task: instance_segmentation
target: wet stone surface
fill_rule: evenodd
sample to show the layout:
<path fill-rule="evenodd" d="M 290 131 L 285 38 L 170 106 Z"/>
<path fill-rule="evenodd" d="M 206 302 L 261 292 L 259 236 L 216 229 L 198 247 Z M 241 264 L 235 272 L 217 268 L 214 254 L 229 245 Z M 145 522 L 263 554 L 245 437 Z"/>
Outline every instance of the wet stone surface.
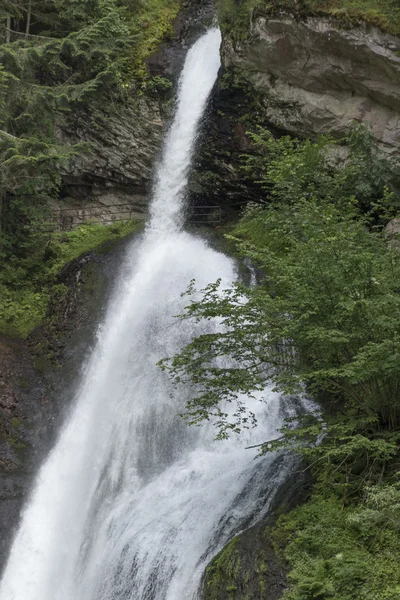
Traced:
<path fill-rule="evenodd" d="M 95 342 L 96 329 L 105 311 L 112 285 L 118 274 L 127 246 L 132 241 L 130 237 L 115 245 L 105 244 L 96 251 L 83 256 L 66 266 L 60 275 L 58 283 L 66 285 L 68 290 L 64 298 L 51 304 L 46 324 L 39 328 L 25 341 L 0 335 L 0 573 L 3 568 L 11 541 L 18 523 L 20 512 L 29 493 L 35 473 L 54 442 L 58 431 L 70 408 L 81 370 L 90 349 Z"/>

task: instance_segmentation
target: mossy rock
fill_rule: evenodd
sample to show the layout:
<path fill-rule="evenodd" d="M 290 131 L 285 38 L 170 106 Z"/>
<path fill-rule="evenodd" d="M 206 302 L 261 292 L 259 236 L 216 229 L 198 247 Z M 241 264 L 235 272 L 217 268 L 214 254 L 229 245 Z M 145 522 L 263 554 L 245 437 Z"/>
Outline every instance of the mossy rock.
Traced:
<path fill-rule="evenodd" d="M 287 578 L 289 567 L 284 555 L 284 551 L 288 541 L 285 533 L 277 524 L 279 518 L 297 506 L 303 504 L 309 496 L 311 483 L 310 472 L 302 468 L 301 462 L 297 469 L 277 489 L 269 509 L 269 515 L 266 520 L 230 540 L 208 565 L 203 576 L 201 600 L 282 600 L 289 584 Z"/>
<path fill-rule="evenodd" d="M 203 600 L 280 600 L 287 586 L 286 581 L 287 566 L 276 545 L 276 541 L 269 528 L 262 525 L 250 529 L 243 534 L 232 539 L 214 559 L 206 569 L 203 585 Z"/>
<path fill-rule="evenodd" d="M 350 29 L 364 23 L 368 26 L 377 27 L 383 31 L 395 35 L 400 35 L 400 7 L 395 0 L 243 0 L 238 4 L 237 0 L 217 0 L 216 4 L 219 21 L 223 32 L 228 34 L 235 41 L 246 40 L 250 33 L 250 23 L 252 18 L 257 15 L 273 18 L 285 12 L 289 12 L 299 18 L 305 18 L 309 16 L 323 16 L 332 17 L 336 20 L 339 27 Z"/>

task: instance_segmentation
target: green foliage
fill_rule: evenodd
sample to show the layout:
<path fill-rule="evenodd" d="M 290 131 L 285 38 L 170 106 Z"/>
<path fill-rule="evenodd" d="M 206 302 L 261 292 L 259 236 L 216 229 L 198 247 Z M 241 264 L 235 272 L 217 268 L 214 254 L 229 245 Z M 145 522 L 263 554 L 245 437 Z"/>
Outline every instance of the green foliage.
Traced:
<path fill-rule="evenodd" d="M 172 36 L 173 32 L 172 22 L 178 13 L 179 7 L 179 0 L 147 0 L 139 3 L 138 11 L 133 15 L 132 24 L 136 42 L 133 57 L 133 74 L 136 79 L 143 81 L 144 88 L 149 78 L 146 65 L 146 60 L 157 48 L 160 42 Z"/>
<path fill-rule="evenodd" d="M 153 76 L 146 84 L 146 93 L 151 96 L 158 97 L 168 95 L 172 88 L 172 82 L 168 79 L 164 77 L 158 76 Z"/>
<path fill-rule="evenodd" d="M 89 223 L 76 228 L 70 231 L 54 235 L 49 246 L 50 251 L 52 254 L 52 259 L 49 264 L 49 268 L 52 274 L 57 274 L 62 268 L 66 264 L 91 250 L 96 248 L 106 242 L 119 239 L 139 229 L 141 225 L 140 221 L 131 220 L 129 221 L 119 221 L 109 225 L 104 225 L 100 223 Z"/>
<path fill-rule="evenodd" d="M 384 537 L 387 532 L 391 532 L 400 533 L 400 489 L 398 484 L 391 484 L 393 485 L 378 486 L 366 488 L 366 497 L 365 506 L 355 511 L 347 518 L 347 522 L 355 527 L 366 542 L 371 543 L 371 538 L 374 534 L 374 532 L 379 533 L 380 543 L 384 542 Z"/>
<path fill-rule="evenodd" d="M 357 507 L 352 506 L 344 507 L 332 496 L 323 496 L 314 494 L 308 502 L 280 519 L 278 526 L 279 537 L 288 539 L 285 554 L 291 569 L 289 576 L 291 584 L 289 590 L 284 596 L 285 600 L 315 600 L 331 598 L 338 600 L 397 600 L 400 596 L 400 573 L 398 567 L 398 558 L 400 550 L 399 521 L 399 487 L 395 485 L 386 485 L 367 490 L 364 501 Z"/>
<path fill-rule="evenodd" d="M 57 140 L 54 134 L 55 123 L 66 113 L 110 93 L 117 85 L 118 76 L 125 67 L 128 55 L 130 33 L 125 9 L 118 6 L 114 0 L 97 0 L 58 2 L 47 3 L 46 16 L 52 14 L 51 25 L 47 18 L 34 26 L 42 34 L 40 27 L 50 27 L 45 36 L 28 37 L 0 45 L 0 86 L 3 129 L 0 133 L 0 260 L 6 269 L 17 259 L 24 260 L 40 251 L 41 236 L 37 234 L 38 225 L 44 216 L 48 198 L 57 197 L 62 182 L 60 170 L 73 157 L 90 149 L 82 144 L 70 147 Z M 14 16 L 15 27 L 19 16 Z M 33 10 L 38 8 L 34 2 Z"/>
<path fill-rule="evenodd" d="M 0 331 L 12 335 L 16 334 L 25 339 L 29 333 L 42 322 L 45 316 L 50 297 L 48 291 L 37 291 L 25 287 L 19 291 L 14 291 L 7 287 L 0 284 Z"/>
<path fill-rule="evenodd" d="M 162 78 L 149 78 L 145 60 L 171 31 L 171 24 L 179 8 L 178 1 L 158 0 L 38 0 L 11 2 L 7 0 L 4 4 L 2 18 L 11 17 L 11 42 L 0 44 L 0 283 L 2 290 L 0 313 L 1 329 L 14 329 L 24 336 L 41 321 L 48 301 L 47 286 L 52 273 L 57 271 L 57 256 L 61 265 L 74 256 L 59 256 L 60 248 L 64 252 L 80 253 L 93 246 L 87 228 L 79 234 L 73 233 L 58 249 L 43 225 L 49 218 L 49 198 L 59 198 L 62 181 L 61 173 L 75 156 L 90 151 L 90 144 L 66 145 L 56 135 L 57 126 L 77 110 L 94 114 L 105 103 L 129 102 L 132 90 L 141 94 L 147 87 L 150 95 L 164 95 L 171 82 Z M 109 237 L 106 227 L 94 233 L 94 238 Z M 73 235 L 81 235 L 80 245 L 71 242 Z"/>
<path fill-rule="evenodd" d="M 400 33 L 400 9 L 397 0 L 306 0 L 306 6 L 312 11 L 322 14 L 326 14 L 334 16 L 342 25 L 349 28 L 363 21 L 370 25 L 378 27 L 384 31 L 397 35 Z"/>
<path fill-rule="evenodd" d="M 219 25 L 224 32 L 233 36 L 233 38 L 238 40 L 245 39 L 249 34 L 251 22 L 251 17 L 253 12 L 256 7 L 261 7 L 265 4 L 263 0 L 216 0 L 216 7 Z"/>
<path fill-rule="evenodd" d="M 293 14 L 302 16 L 317 15 L 331 16 L 336 18 L 339 26 L 349 28 L 356 26 L 363 22 L 378 27 L 382 30 L 396 35 L 400 34 L 400 10 L 397 0 L 217 0 L 217 12 L 220 24 L 224 31 L 229 32 L 237 40 L 244 39 L 249 36 L 251 18 L 254 13 L 272 17 L 282 11 L 289 11 Z"/>
<path fill-rule="evenodd" d="M 400 494 L 396 473 L 400 444 L 400 345 L 400 298 L 398 282 L 400 277 L 400 253 L 389 244 L 381 228 L 393 212 L 396 197 L 386 189 L 392 177 L 392 168 L 378 152 L 368 130 L 355 127 L 348 134 L 349 153 L 345 164 L 335 162 L 335 147 L 329 138 L 321 138 L 314 143 L 284 137 L 276 140 L 267 132 L 260 131 L 252 137 L 259 153 L 246 157 L 246 168 L 257 178 L 267 194 L 265 205 L 249 206 L 233 233 L 227 236 L 235 244 L 240 254 L 259 268 L 259 284 L 251 289 L 240 283 L 225 291 L 218 281 L 197 292 L 194 280 L 186 293 L 189 301 L 183 319 L 218 321 L 218 329 L 211 327 L 174 357 L 161 361 L 176 383 L 184 381 L 194 384 L 192 397 L 187 406 L 186 418 L 193 425 L 214 417 L 220 439 L 255 423 L 242 398 L 272 382 L 277 390 L 287 394 L 312 393 L 328 410 L 287 420 L 279 439 L 262 443 L 260 453 L 285 449 L 300 453 L 314 477 L 314 493 L 307 503 L 281 518 L 275 533 L 289 566 L 289 586 L 284 600 L 399 600 L 400 594 L 398 559 L 400 548 Z M 237 403 L 233 417 L 228 416 L 226 402 Z M 219 586 L 232 583 L 229 575 L 226 580 L 214 579 Z M 217 570 L 210 575 L 221 576 Z"/>
<path fill-rule="evenodd" d="M 315 489 L 323 493 L 332 492 L 346 502 L 358 497 L 366 486 L 381 484 L 384 471 L 389 471 L 399 452 L 400 435 L 398 431 L 389 431 L 383 427 L 377 415 L 363 416 L 355 411 L 348 411 L 344 414 L 327 415 L 323 418 L 318 415 L 304 415 L 295 419 L 287 419 L 280 438 L 261 445 L 260 452 L 264 453 L 285 448 L 300 454 L 311 467 L 315 482 Z"/>
<path fill-rule="evenodd" d="M 355 199 L 359 208 L 365 212 L 370 211 L 376 217 L 376 203 L 379 202 L 379 209 L 382 214 L 382 198 L 388 210 L 394 204 L 399 204 L 395 194 L 388 191 L 388 183 L 400 175 L 400 164 L 394 159 L 389 161 L 379 150 L 375 139 L 367 126 L 353 123 L 344 139 L 346 156 L 344 161 L 339 159 L 344 149 L 339 146 L 328 136 L 320 136 L 316 142 L 301 140 L 287 136 L 275 139 L 269 131 L 260 129 L 257 133 L 249 134 L 257 153 L 245 157 L 244 171 L 251 173 L 254 178 L 258 178 L 267 194 L 267 198 L 283 203 L 291 203 L 295 200 L 314 198 L 335 203 L 336 207 L 343 205 L 345 211 L 351 197 Z"/>
<path fill-rule="evenodd" d="M 237 587 L 236 582 L 238 577 L 240 566 L 240 556 L 236 547 L 239 538 L 235 537 L 230 541 L 214 559 L 207 569 L 207 581 L 205 593 L 208 600 L 217 600 L 220 594 L 226 592 L 228 598 L 234 598 Z"/>
<path fill-rule="evenodd" d="M 349 132 L 350 153 L 345 165 L 333 167 L 330 140 L 323 138 L 314 143 L 292 140 L 286 137 L 275 140 L 267 133 L 259 133 L 252 138 L 265 151 L 262 156 L 248 158 L 247 168 L 258 169 L 260 180 L 269 194 L 270 204 L 266 206 L 249 206 L 231 238 L 242 256 L 259 266 L 263 274 L 257 287 L 249 289 L 241 283 L 223 291 L 218 281 L 197 292 L 193 281 L 187 292 L 190 302 L 182 318 L 200 320 L 219 319 L 224 329 L 202 334 L 172 359 L 162 361 L 162 367 L 169 370 L 176 383 L 186 380 L 195 385 L 193 396 L 187 404 L 186 418 L 193 425 L 214 416 L 220 438 L 254 424 L 254 418 L 240 398 L 263 388 L 271 381 L 280 392 L 300 395 L 305 389 L 346 415 L 344 421 L 316 422 L 294 430 L 285 427 L 283 444 L 300 447 L 308 459 L 331 465 L 325 474 L 343 495 L 355 490 L 361 482 L 353 477 L 357 467 L 362 481 L 388 465 L 398 451 L 399 436 L 385 437 L 385 430 L 397 431 L 400 418 L 399 384 L 400 298 L 398 287 L 400 272 L 400 253 L 388 244 L 377 218 L 387 199 L 385 185 L 390 173 L 387 163 L 376 151 L 368 132 L 357 127 Z M 234 415 L 228 419 L 225 402 L 236 403 Z M 359 206 L 370 209 L 366 216 L 359 212 Z M 323 444 L 314 443 L 323 436 Z"/>
<path fill-rule="evenodd" d="M 141 222 L 133 221 L 126 221 L 108 225 L 93 223 L 87 224 L 67 232 L 51 234 L 47 234 L 45 248 L 38 244 L 35 249 L 42 249 L 42 253 L 37 253 L 24 260 L 20 260 L 13 262 L 3 269 L 0 278 L 0 331 L 8 334 L 26 338 L 33 329 L 42 323 L 46 313 L 50 299 L 64 294 L 66 290 L 65 285 L 56 283 L 57 276 L 64 266 L 76 258 L 96 248 L 109 241 L 119 239 L 139 229 Z"/>
<path fill-rule="evenodd" d="M 310 391 L 327 394 L 348 408 L 373 413 L 377 411 L 388 426 L 397 428 L 400 408 L 397 387 L 399 383 L 399 349 L 400 297 L 398 293 L 398 280 L 400 276 L 400 255 L 388 246 L 382 234 L 369 232 L 363 219 L 355 220 L 352 202 L 346 214 L 331 204 L 312 200 L 293 200 L 292 205 L 277 205 L 249 210 L 236 231 L 236 242 L 242 254 L 258 264 L 266 276 L 256 288 L 248 289 L 239 284 L 228 290 L 221 290 L 218 282 L 201 291 L 200 300 L 192 298 L 184 318 L 207 319 L 219 317 L 225 326 L 224 333 L 208 333 L 196 339 L 172 360 L 169 366 L 175 379 L 189 378 L 201 392 L 188 403 L 190 422 L 199 422 L 212 414 L 217 415 L 222 434 L 228 428 L 234 429 L 243 422 L 243 408 L 239 403 L 235 422 L 228 423 L 221 407 L 221 400 L 238 401 L 239 395 L 263 388 L 268 380 L 273 382 L 280 391 L 298 394 L 306 383 Z M 215 357 L 228 357 L 230 367 L 221 366 L 215 361 Z M 191 297 L 195 291 L 192 285 L 188 292 Z"/>

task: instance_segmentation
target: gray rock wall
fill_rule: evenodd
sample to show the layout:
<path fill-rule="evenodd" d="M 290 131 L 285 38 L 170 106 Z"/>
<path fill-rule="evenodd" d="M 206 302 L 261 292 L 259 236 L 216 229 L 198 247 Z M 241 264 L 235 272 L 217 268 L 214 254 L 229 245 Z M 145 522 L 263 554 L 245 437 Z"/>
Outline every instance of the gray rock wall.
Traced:
<path fill-rule="evenodd" d="M 226 68 L 235 70 L 253 86 L 254 90 L 262 94 L 266 122 L 296 135 L 307 136 L 330 132 L 337 136 L 343 135 L 350 120 L 371 122 L 373 132 L 384 150 L 391 154 L 400 155 L 400 38 L 384 33 L 377 29 L 363 26 L 348 30 L 341 29 L 333 19 L 318 17 L 298 19 L 290 14 L 269 19 L 259 16 L 252 21 L 248 39 L 235 45 L 232 39 L 225 35 L 222 51 L 223 62 Z"/>
<path fill-rule="evenodd" d="M 63 180 L 62 199 L 50 203 L 57 223 L 63 230 L 88 221 L 107 222 L 130 218 L 144 218 L 146 214 L 153 167 L 162 144 L 164 124 L 159 101 L 142 97 L 73 115 L 58 124 L 56 134 L 62 142 L 73 144 L 83 142 L 90 144 L 88 152 L 72 160 L 68 166 L 63 168 L 62 175 Z"/>

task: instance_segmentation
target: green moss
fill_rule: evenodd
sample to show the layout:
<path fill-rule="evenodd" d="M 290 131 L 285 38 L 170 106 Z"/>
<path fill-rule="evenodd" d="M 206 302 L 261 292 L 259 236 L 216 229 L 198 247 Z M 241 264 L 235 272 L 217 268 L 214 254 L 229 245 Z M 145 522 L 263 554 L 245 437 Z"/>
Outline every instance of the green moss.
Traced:
<path fill-rule="evenodd" d="M 257 13 L 272 16 L 282 10 L 288 10 L 300 15 L 308 15 L 313 14 L 331 16 L 337 19 L 340 26 L 350 28 L 362 22 L 378 27 L 383 31 L 396 35 L 400 35 L 400 7 L 397 0 L 245 0 L 239 4 L 236 0 L 217 0 L 217 8 L 218 16 L 221 26 L 225 32 L 229 32 L 235 39 L 246 39 L 250 30 L 249 26 L 252 14 Z"/>
<path fill-rule="evenodd" d="M 268 574 L 267 555 L 264 549 L 255 547 L 259 542 L 254 538 L 250 544 L 244 543 L 240 535 L 231 540 L 207 567 L 204 588 L 204 600 L 242 600 L 267 598 L 268 588 Z"/>
<path fill-rule="evenodd" d="M 207 600 L 218 600 L 221 589 L 227 592 L 229 598 L 237 589 L 237 585 L 236 581 L 240 567 L 240 558 L 238 550 L 236 546 L 239 539 L 240 538 L 236 537 L 231 540 L 215 558 L 207 569 L 206 596 Z"/>
<path fill-rule="evenodd" d="M 23 271 L 20 280 L 17 279 L 13 286 L 0 284 L 0 332 L 19 337 L 25 338 L 38 326 L 42 323 L 45 317 L 50 298 L 60 298 L 67 293 L 68 289 L 64 284 L 55 284 L 56 276 L 69 262 L 86 253 L 95 249 L 100 252 L 110 241 L 117 240 L 139 229 L 143 223 L 138 221 L 126 221 L 108 225 L 96 223 L 87 224 L 68 232 L 55 233 L 50 240 L 47 249 L 47 257 L 44 261 L 42 256 L 37 257 L 40 264 L 40 274 L 33 280 L 27 280 L 26 275 Z M 37 366 L 41 368 L 46 368 L 42 365 Z"/>
<path fill-rule="evenodd" d="M 146 64 L 146 59 L 157 50 L 157 48 L 161 42 L 172 37 L 173 33 L 173 22 L 177 15 L 179 10 L 180 4 L 177 0 L 147 0 L 140 4 L 132 19 L 135 42 L 132 55 L 133 63 L 133 75 L 136 80 L 144 80 L 146 86 L 148 82 L 151 87 L 154 83 L 149 77 Z M 127 82 L 128 87 L 131 84 Z"/>
<path fill-rule="evenodd" d="M 89 223 L 76 228 L 68 232 L 59 233 L 55 235 L 51 243 L 51 250 L 55 252 L 56 257 L 51 266 L 51 272 L 57 273 L 68 263 L 80 256 L 92 250 L 97 249 L 107 242 L 119 239 L 139 229 L 142 225 L 141 221 L 129 220 L 131 221 L 120 221 L 110 225 L 104 225 L 100 223 Z"/>
<path fill-rule="evenodd" d="M 15 289 L 10 289 L 3 285 L 0 285 L 0 332 L 10 335 L 15 335 L 19 337 L 26 338 L 31 331 L 41 323 L 45 315 L 50 296 L 46 289 L 36 289 L 24 285 Z"/>
<path fill-rule="evenodd" d="M 54 356 L 53 352 L 49 352 L 46 354 L 41 354 L 36 356 L 34 360 L 34 364 L 35 368 L 39 373 L 43 374 L 49 369 L 54 366 Z"/>
<path fill-rule="evenodd" d="M 376 26 L 385 31 L 396 35 L 400 34 L 400 7 L 397 0 L 306 0 L 306 5 L 309 9 L 318 13 L 331 15 L 338 19 L 343 25 L 351 27 L 361 20 L 372 26 Z"/>
<path fill-rule="evenodd" d="M 25 444 L 19 440 L 12 437 L 8 437 L 7 440 L 10 446 L 16 450 L 22 450 L 26 448 L 26 444 Z"/>

